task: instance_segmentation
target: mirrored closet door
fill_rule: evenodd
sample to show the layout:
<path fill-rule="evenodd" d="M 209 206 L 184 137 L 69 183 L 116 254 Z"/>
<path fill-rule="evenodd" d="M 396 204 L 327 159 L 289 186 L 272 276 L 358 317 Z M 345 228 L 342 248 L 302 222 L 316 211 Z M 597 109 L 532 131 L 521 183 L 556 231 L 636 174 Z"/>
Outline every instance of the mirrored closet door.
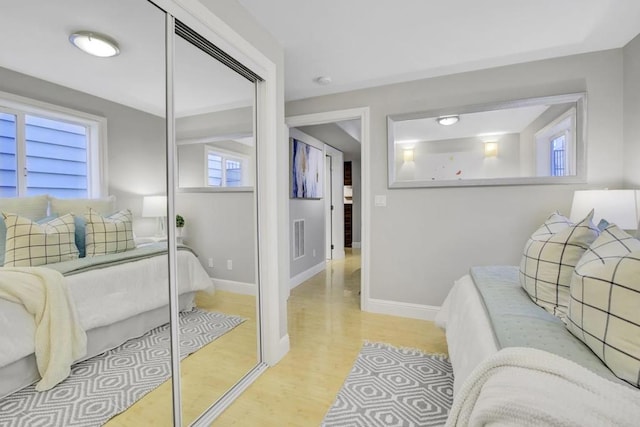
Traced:
<path fill-rule="evenodd" d="M 173 84 L 177 162 L 177 190 L 175 208 L 180 220 L 177 224 L 177 242 L 192 249 L 211 278 L 216 291 L 197 293 L 195 314 L 183 314 L 184 327 L 180 331 L 180 341 L 184 348 L 198 341 L 210 342 L 181 362 L 181 388 L 183 425 L 189 424 L 236 383 L 259 362 L 257 314 L 257 229 L 255 109 L 255 77 L 207 40 L 176 20 L 174 44 Z M 178 276 L 187 267 L 178 264 Z"/>
<path fill-rule="evenodd" d="M 14 353 L 0 352 L 0 424 L 9 419 L 15 425 L 69 425 L 80 419 L 87 425 L 172 425 L 178 418 L 184 426 L 194 422 L 260 362 L 258 285 L 255 109 L 257 77 L 204 38 L 178 22 L 178 32 L 171 17 L 150 0 L 26 0 L 3 5 L 0 21 L 0 209 L 38 228 L 52 227 L 51 221 L 64 221 L 75 251 L 37 266 L 62 272 L 80 326 L 87 334 L 87 347 L 73 362 L 70 375 L 44 391 L 34 390 L 39 378 L 34 343 L 23 337 L 34 337 L 35 320 L 20 303 L 0 298 L 0 348 L 18 349 Z M 171 338 L 174 331 L 179 339 L 179 362 L 171 363 Z M 97 43 L 105 49 L 94 56 L 79 49 Z M 179 369 L 180 381 L 170 379 Z M 179 397 L 177 417 L 173 404 Z"/>

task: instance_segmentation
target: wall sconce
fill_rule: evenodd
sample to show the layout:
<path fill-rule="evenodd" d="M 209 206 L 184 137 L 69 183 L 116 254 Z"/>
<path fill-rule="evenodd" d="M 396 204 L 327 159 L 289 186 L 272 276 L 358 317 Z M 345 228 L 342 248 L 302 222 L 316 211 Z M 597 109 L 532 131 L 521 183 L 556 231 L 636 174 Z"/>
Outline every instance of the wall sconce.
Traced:
<path fill-rule="evenodd" d="M 405 149 L 403 153 L 403 159 L 405 163 L 408 162 L 413 162 L 414 160 L 414 150 L 412 149 Z"/>
<path fill-rule="evenodd" d="M 496 157 L 498 153 L 498 143 L 496 142 L 485 142 L 484 145 L 484 153 L 485 157 Z"/>

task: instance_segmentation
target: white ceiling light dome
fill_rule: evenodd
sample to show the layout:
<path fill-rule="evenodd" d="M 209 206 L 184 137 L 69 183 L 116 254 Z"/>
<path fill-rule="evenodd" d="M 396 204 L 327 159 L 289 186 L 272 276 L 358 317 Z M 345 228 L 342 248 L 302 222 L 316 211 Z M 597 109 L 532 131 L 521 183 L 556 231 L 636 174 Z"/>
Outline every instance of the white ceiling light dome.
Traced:
<path fill-rule="evenodd" d="M 319 85 L 324 86 L 328 85 L 332 83 L 332 78 L 329 76 L 319 76 L 314 79 L 314 82 L 318 84 Z"/>
<path fill-rule="evenodd" d="M 440 125 L 447 126 L 453 125 L 459 121 L 459 116 L 457 115 L 451 115 L 447 116 L 442 116 L 437 118 L 436 120 Z"/>
<path fill-rule="evenodd" d="M 112 57 L 118 55 L 120 51 L 116 41 L 106 35 L 90 31 L 78 31 L 73 33 L 69 37 L 69 41 L 75 46 L 85 52 L 94 56 L 101 57 Z"/>

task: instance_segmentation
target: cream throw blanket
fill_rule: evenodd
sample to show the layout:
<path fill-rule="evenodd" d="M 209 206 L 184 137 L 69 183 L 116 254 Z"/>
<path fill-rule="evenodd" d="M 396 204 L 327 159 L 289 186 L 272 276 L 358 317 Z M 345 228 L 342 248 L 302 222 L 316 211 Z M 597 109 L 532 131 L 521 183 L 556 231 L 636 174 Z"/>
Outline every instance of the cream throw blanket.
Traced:
<path fill-rule="evenodd" d="M 503 426 L 594 426 L 638 426 L 640 421 L 640 390 L 608 380 L 573 362 L 547 352 L 531 348 L 520 348 L 512 347 L 501 350 L 479 365 L 469 376 L 456 396 L 446 426 L 482 426 L 486 425 Z"/>
<path fill-rule="evenodd" d="M 36 327 L 35 338 L 35 355 L 41 379 L 36 385 L 36 390 L 41 391 L 50 389 L 63 380 L 70 374 L 71 363 L 86 355 L 87 345 L 86 333 L 79 324 L 75 306 L 63 276 L 57 271 L 42 267 L 2 267 L 0 271 L 0 297 L 23 305 L 28 312 L 33 315 Z"/>

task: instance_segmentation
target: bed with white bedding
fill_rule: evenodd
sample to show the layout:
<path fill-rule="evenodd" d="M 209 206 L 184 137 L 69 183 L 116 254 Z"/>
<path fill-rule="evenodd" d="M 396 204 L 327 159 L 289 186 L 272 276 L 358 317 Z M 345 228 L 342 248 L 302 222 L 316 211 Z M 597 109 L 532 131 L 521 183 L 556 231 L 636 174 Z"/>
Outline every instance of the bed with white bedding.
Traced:
<path fill-rule="evenodd" d="M 168 283 L 166 245 L 158 244 L 100 257 L 79 259 L 46 265 L 63 273 L 76 309 L 78 321 L 87 334 L 86 354 L 81 360 L 94 356 L 119 345 L 131 338 L 139 336 L 169 321 L 168 300 L 169 291 Z M 34 353 L 34 337 L 36 326 L 33 315 L 29 314 L 21 304 L 0 298 L 0 397 L 7 395 L 39 380 L 39 374 Z M 211 281 L 194 254 L 186 248 L 177 251 L 179 307 L 181 311 L 193 308 L 195 293 L 199 291 L 213 291 Z"/>

